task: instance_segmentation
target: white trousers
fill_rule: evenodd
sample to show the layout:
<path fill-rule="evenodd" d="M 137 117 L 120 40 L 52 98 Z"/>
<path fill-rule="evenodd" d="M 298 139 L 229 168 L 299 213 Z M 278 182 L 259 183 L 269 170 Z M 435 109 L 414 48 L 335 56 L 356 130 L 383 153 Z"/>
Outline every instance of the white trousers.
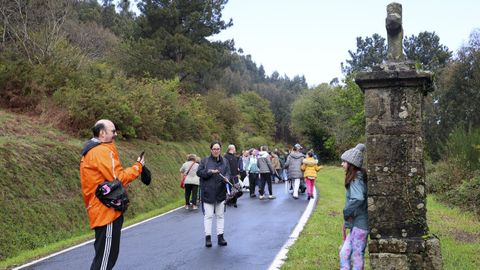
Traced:
<path fill-rule="evenodd" d="M 294 179 L 293 195 L 294 197 L 298 197 L 299 193 L 300 181 L 300 179 L 296 178 L 298 179 Z"/>
<path fill-rule="evenodd" d="M 216 215 L 216 225 L 217 235 L 225 233 L 224 232 L 224 221 L 225 205 L 225 201 L 215 204 L 203 203 L 204 213 L 204 219 L 205 235 L 211 235 L 212 228 L 212 224 L 213 216 Z"/>

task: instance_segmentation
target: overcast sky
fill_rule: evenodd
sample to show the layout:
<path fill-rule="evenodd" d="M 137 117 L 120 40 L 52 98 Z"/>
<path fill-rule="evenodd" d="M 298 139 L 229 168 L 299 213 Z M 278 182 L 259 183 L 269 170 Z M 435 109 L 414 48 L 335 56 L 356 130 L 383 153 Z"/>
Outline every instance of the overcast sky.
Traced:
<path fill-rule="evenodd" d="M 292 78 L 296 75 L 305 75 L 309 86 L 331 81 L 335 77 L 343 78 L 339 64 L 349 58 L 348 50 L 356 51 L 356 37 L 360 36 L 364 38 L 377 33 L 386 38 L 387 34 L 385 28 L 386 6 L 394 1 L 376 0 L 229 0 L 222 13 L 225 20 L 232 18 L 234 25 L 213 38 L 221 40 L 234 38 L 236 48 L 242 48 L 245 54 L 250 54 L 258 67 L 261 63 L 269 76 L 275 70 Z M 404 0 L 397 2 L 402 4 L 404 36 L 416 35 L 424 31 L 435 32 L 440 38 L 440 42 L 455 52 L 463 43 L 467 41 L 472 30 L 480 27 L 480 0 L 437 1 L 433 0 Z"/>

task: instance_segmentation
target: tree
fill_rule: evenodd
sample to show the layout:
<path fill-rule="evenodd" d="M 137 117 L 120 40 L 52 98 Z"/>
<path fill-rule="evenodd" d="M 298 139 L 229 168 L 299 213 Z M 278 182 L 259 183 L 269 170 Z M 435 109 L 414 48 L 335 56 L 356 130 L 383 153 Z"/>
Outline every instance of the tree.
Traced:
<path fill-rule="evenodd" d="M 418 34 L 417 36 L 413 35 L 404 39 L 404 52 L 408 60 L 412 60 L 421 64 L 423 69 L 435 71 L 445 65 L 452 55 L 452 53 L 448 48 L 440 43 L 440 38 L 433 32 L 429 32 L 425 31 Z M 346 64 L 341 63 L 342 71 L 345 74 L 349 74 L 355 71 L 371 68 L 376 65 L 381 63 L 386 59 L 387 45 L 384 38 L 375 33 L 370 37 L 362 38 L 357 36 L 357 48 L 356 52 L 348 51 L 351 58 L 351 60 L 346 60 Z"/>
<path fill-rule="evenodd" d="M 352 76 L 347 76 L 345 79 L 345 85 L 335 87 L 335 94 L 333 98 L 336 113 L 334 119 L 335 119 L 329 129 L 335 138 L 335 146 L 337 153 L 340 153 L 351 147 L 357 143 L 364 141 L 365 127 L 364 100 L 364 96 L 360 88 L 353 80 Z"/>
<path fill-rule="evenodd" d="M 413 35 L 409 37 L 404 39 L 404 51 L 407 59 L 415 61 L 422 65 L 422 69 L 426 70 L 435 71 L 445 66 L 452 56 L 452 52 L 445 46 L 440 43 L 440 38 L 433 32 L 429 32 L 425 31 L 420 33 L 416 36 Z"/>
<path fill-rule="evenodd" d="M 335 113 L 333 101 L 334 91 L 328 84 L 323 84 L 312 90 L 304 91 L 295 101 L 292 106 L 292 113 L 290 126 L 292 133 L 302 140 L 309 142 L 318 153 L 325 159 L 331 159 L 334 155 L 334 150 L 333 139 L 329 130 L 332 123 L 335 123 Z"/>
<path fill-rule="evenodd" d="M 356 52 L 348 51 L 348 52 L 352 60 L 347 60 L 345 65 L 342 61 L 341 66 L 342 72 L 345 74 L 350 74 L 353 72 L 357 72 L 367 68 L 370 68 L 378 64 L 380 64 L 386 59 L 387 53 L 387 47 L 385 43 L 385 38 L 381 37 L 380 35 L 375 33 L 371 37 L 367 37 L 364 39 L 358 36 L 356 40 L 357 48 Z"/>
<path fill-rule="evenodd" d="M 11 45 L 11 48 L 22 54 L 31 63 L 43 63 L 48 60 L 53 55 L 55 48 L 63 38 L 62 28 L 66 20 L 70 13 L 73 0 L 62 1 L 44 0 L 34 0 L 30 1 L 22 0 L 0 0 L 0 15 L 3 22 L 3 46 Z"/>
<path fill-rule="evenodd" d="M 142 28 L 142 37 L 150 37 L 163 31 L 162 35 L 167 34 L 172 36 L 178 34 L 185 36 L 194 43 L 203 42 L 209 42 L 206 38 L 219 33 L 224 30 L 233 25 L 232 18 L 226 23 L 222 18 L 222 10 L 229 0 L 219 0 L 215 1 L 205 0 L 143 0 L 138 3 L 138 7 L 142 14 L 139 19 L 141 30 Z"/>
<path fill-rule="evenodd" d="M 456 59 L 446 67 L 439 77 L 438 83 L 439 89 L 435 96 L 438 103 L 439 115 L 438 121 L 445 130 L 446 135 L 457 125 L 463 126 L 467 131 L 471 131 L 475 127 L 480 127 L 480 116 L 478 113 L 478 109 L 480 102 L 480 29 L 476 29 L 471 34 L 468 44 L 464 45 L 457 53 Z"/>
<path fill-rule="evenodd" d="M 274 128 L 275 120 L 272 111 L 270 110 L 269 101 L 261 97 L 256 93 L 252 91 L 247 91 L 240 94 L 234 98 L 236 103 L 238 106 L 242 116 L 239 122 L 235 123 L 240 127 L 240 131 L 246 132 L 250 136 L 260 136 L 268 140 L 272 139 L 274 132 Z"/>
<path fill-rule="evenodd" d="M 225 67 L 222 63 L 224 51 L 230 51 L 232 47 L 232 41 L 218 42 L 210 42 L 207 37 L 216 34 L 232 25 L 232 21 L 226 22 L 222 19 L 221 11 L 228 0 L 215 1 L 199 0 L 192 1 L 188 0 L 144 0 L 138 3 L 141 14 L 137 19 L 139 28 L 138 35 L 125 47 L 127 51 L 122 50 L 119 55 L 126 55 L 119 61 L 130 75 L 142 76 L 147 75 L 163 79 L 179 78 L 183 89 L 190 91 L 205 92 L 214 77 L 221 76 L 221 72 Z M 131 67 L 131 63 L 140 62 L 138 66 L 143 68 Z M 142 55 L 141 59 L 135 58 Z"/>

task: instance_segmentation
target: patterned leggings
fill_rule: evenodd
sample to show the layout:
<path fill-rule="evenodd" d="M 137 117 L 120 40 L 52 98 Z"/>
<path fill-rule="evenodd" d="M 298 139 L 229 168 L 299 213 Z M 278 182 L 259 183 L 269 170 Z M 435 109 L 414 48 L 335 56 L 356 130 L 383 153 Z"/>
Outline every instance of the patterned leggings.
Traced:
<path fill-rule="evenodd" d="M 354 270 L 364 270 L 364 253 L 367 241 L 368 234 L 367 230 L 360 229 L 354 226 L 353 228 L 344 241 L 344 242 L 339 254 L 340 258 L 340 270 L 347 270 L 351 269 L 350 257 L 352 257 L 353 265 Z"/>

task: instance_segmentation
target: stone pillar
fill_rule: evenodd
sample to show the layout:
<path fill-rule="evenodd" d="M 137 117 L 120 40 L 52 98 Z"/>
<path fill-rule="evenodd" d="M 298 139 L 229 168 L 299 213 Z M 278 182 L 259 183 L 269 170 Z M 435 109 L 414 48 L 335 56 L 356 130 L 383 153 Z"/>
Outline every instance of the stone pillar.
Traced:
<path fill-rule="evenodd" d="M 387 62 L 373 68 L 371 72 L 361 72 L 356 76 L 355 80 L 365 94 L 366 138 L 368 185 L 369 240 L 369 246 L 371 269 L 442 269 L 442 262 L 439 240 L 429 234 L 426 217 L 425 171 L 424 166 L 424 138 L 422 129 L 423 99 L 427 92 L 432 90 L 432 73 L 416 71 L 414 64 L 403 60 L 401 39 L 391 35 L 402 35 L 401 24 L 401 5 L 392 2 L 387 8 L 387 13 L 393 10 L 397 13 L 392 17 L 399 25 L 393 22 L 395 32 L 389 29 L 389 14 L 386 21 L 389 41 L 395 40 L 394 44 L 389 43 L 389 54 Z"/>

